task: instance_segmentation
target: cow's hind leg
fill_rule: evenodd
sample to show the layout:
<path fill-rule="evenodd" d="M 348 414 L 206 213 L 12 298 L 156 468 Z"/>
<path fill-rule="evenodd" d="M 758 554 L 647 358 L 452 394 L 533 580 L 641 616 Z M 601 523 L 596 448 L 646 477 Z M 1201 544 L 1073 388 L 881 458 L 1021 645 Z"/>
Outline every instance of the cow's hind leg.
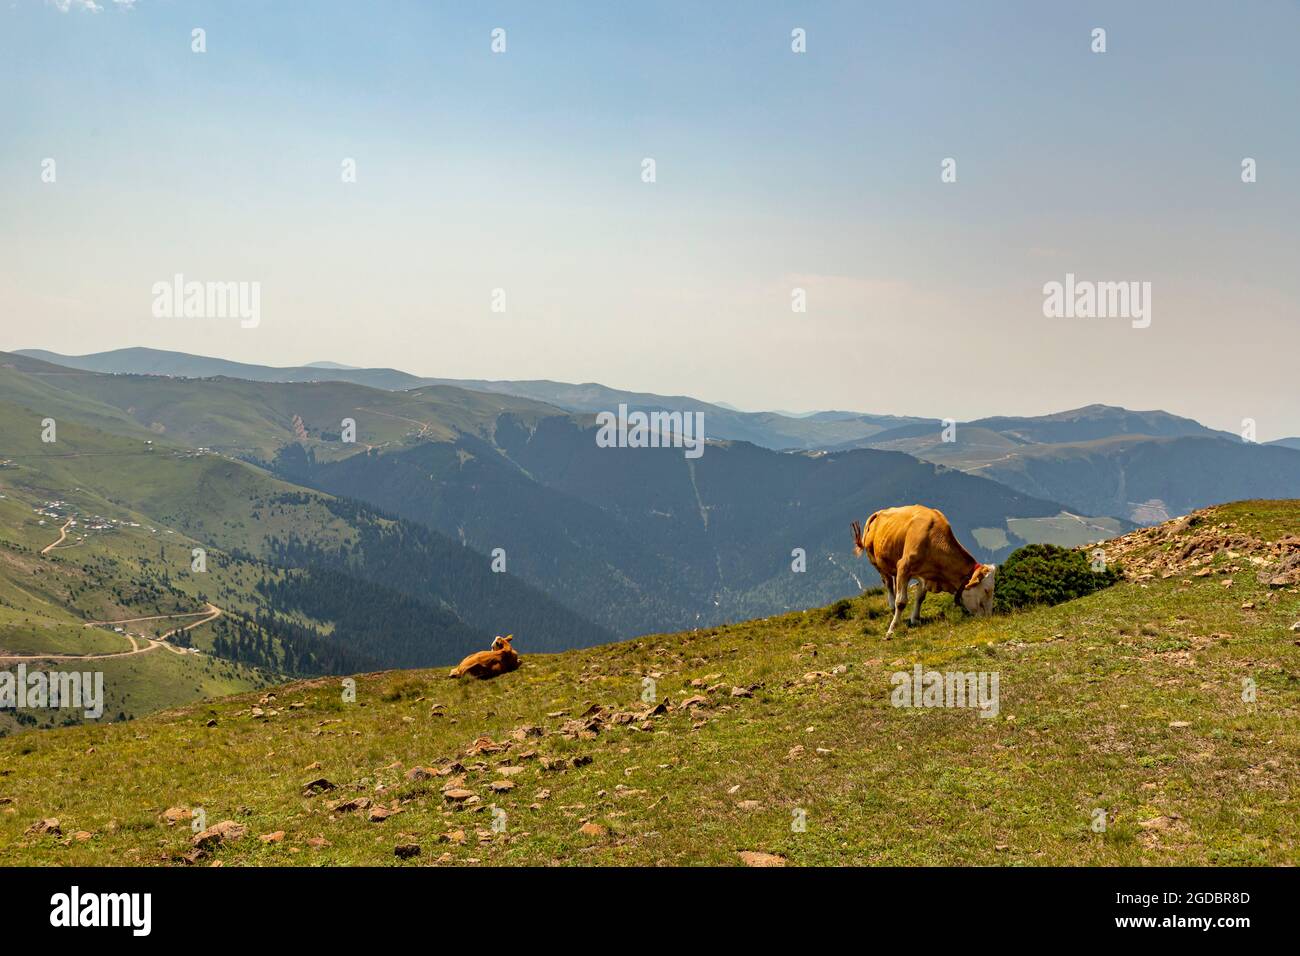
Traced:
<path fill-rule="evenodd" d="M 909 576 L 907 571 L 900 568 L 895 576 L 893 593 L 894 601 L 894 612 L 885 636 L 887 638 L 891 637 L 902 615 L 903 609 L 907 602 Z"/>
<path fill-rule="evenodd" d="M 895 608 L 895 597 L 893 580 L 888 576 L 882 574 L 882 579 L 887 595 L 887 608 L 891 613 Z"/>
<path fill-rule="evenodd" d="M 925 582 L 923 580 L 918 582 L 918 588 L 915 607 L 910 617 L 909 622 L 910 626 L 915 626 L 919 624 L 922 603 L 926 595 L 927 591 Z"/>

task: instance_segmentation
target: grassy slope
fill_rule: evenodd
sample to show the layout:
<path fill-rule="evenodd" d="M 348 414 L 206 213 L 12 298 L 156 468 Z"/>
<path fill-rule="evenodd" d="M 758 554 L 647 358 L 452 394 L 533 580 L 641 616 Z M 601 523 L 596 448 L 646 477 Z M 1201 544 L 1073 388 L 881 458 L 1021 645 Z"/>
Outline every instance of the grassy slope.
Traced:
<path fill-rule="evenodd" d="M 160 443 L 150 452 L 142 439 L 110 434 L 61 421 L 56 444 L 42 444 L 32 416 L 16 406 L 0 403 L 0 444 L 13 464 L 0 470 L 0 620 L 0 654 L 104 654 L 130 650 L 130 640 L 107 629 L 83 627 L 86 620 L 120 620 L 157 614 L 202 612 L 206 595 L 228 612 L 249 614 L 261 605 L 252 588 L 266 569 L 227 558 L 224 547 L 260 552 L 266 535 L 305 525 L 329 540 L 349 540 L 349 530 L 314 497 L 293 508 L 257 506 L 277 493 L 300 490 L 242 464 L 211 455 L 196 456 Z M 138 714 L 267 685 L 272 678 L 253 667 L 200 655 L 180 656 L 159 649 L 131 657 L 52 665 L 63 669 L 104 670 L 106 718 Z M 64 501 L 61 511 L 78 517 L 64 545 L 42 556 L 40 549 L 56 540 L 62 521 L 35 513 L 51 499 Z M 185 598 L 157 598 L 137 592 L 127 583 L 165 574 Z M 141 642 L 194 620 L 180 617 L 126 625 Z M 191 548 L 201 546 L 208 550 L 208 574 L 190 574 Z M 38 713 L 39 727 L 62 723 L 73 715 L 67 711 Z M 188 633 L 195 646 L 207 649 L 212 639 L 206 624 Z M 92 514 L 123 521 L 107 530 L 89 530 Z M 23 729 L 8 712 L 0 711 L 0 733 Z M 29 669 L 49 666 L 31 660 Z"/>
<path fill-rule="evenodd" d="M 159 439 L 101 431 L 66 419 L 59 421 L 56 443 L 41 442 L 39 413 L 0 400 L 0 655 L 117 653 L 131 649 L 129 639 L 105 629 L 83 627 L 87 620 L 120 622 L 139 617 L 202 611 L 209 599 L 229 616 L 251 617 L 268 603 L 255 589 L 261 578 L 279 579 L 281 572 L 233 554 L 267 558 L 274 540 L 295 536 L 330 550 L 357 543 L 360 525 L 330 509 L 330 497 L 280 480 L 247 463 L 212 453 L 200 454 Z M 270 678 L 253 668 L 191 658 L 188 668 L 153 651 L 125 660 L 96 662 L 107 674 L 112 714 L 138 715 L 198 699 L 266 686 Z M 499 592 L 502 613 L 526 599 L 538 602 L 526 610 L 535 616 L 548 610 L 543 597 L 526 593 L 515 581 L 482 570 L 483 577 L 510 584 Z M 137 637 L 156 637 L 193 620 L 184 618 L 125 625 Z M 187 635 L 204 652 L 213 648 L 213 628 L 202 624 Z M 310 619 L 305 612 L 282 610 L 283 617 L 330 632 L 333 622 Z M 207 551 L 207 573 L 191 572 L 191 551 L 199 546 Z M 70 515 L 77 519 L 64 542 L 43 555 Z M 476 561 L 449 541 L 442 547 L 460 562 Z M 0 711 L 0 734 L 18 729 L 11 715 Z M 392 521 L 366 518 L 367 527 L 387 528 Z M 43 715 L 39 725 L 62 720 L 66 714 Z M 465 650 L 458 645 L 447 657 L 457 660 Z M 436 596 L 428 602 L 431 611 L 440 607 Z"/>
<path fill-rule="evenodd" d="M 249 826 L 250 836 L 212 853 L 226 864 L 391 863 L 396 843 L 420 843 L 419 863 L 734 863 L 740 850 L 772 851 L 798 864 L 1279 864 L 1300 862 L 1300 686 L 1296 637 L 1288 628 L 1300 615 L 1296 588 L 1269 591 L 1251 572 L 1197 578 L 1189 573 L 1123 584 L 1070 604 L 997 619 L 962 620 L 945 596 L 929 601 L 923 626 L 885 643 L 883 598 L 872 594 L 853 601 L 844 616 L 816 611 L 548 656 L 526 654 L 523 670 L 489 683 L 454 683 L 434 672 L 388 672 L 359 678 L 356 704 L 343 703 L 335 680 L 281 687 L 269 718 L 249 716 L 258 695 L 224 699 L 122 725 L 72 728 L 0 741 L 0 862 L 43 864 L 167 863 L 188 848 L 189 829 L 165 826 L 159 816 L 167 806 L 203 807 L 210 824 L 229 817 Z M 889 704 L 890 674 L 916 661 L 945 670 L 996 670 L 1001 676 L 1001 713 L 991 721 L 968 710 L 898 710 Z M 641 679 L 649 673 L 674 707 L 644 731 L 609 725 L 591 740 L 569 740 L 554 731 L 595 702 L 618 711 L 640 710 Z M 442 767 L 457 756 L 468 769 L 463 785 L 507 813 L 505 833 L 492 834 L 489 810 L 448 810 L 438 790 L 446 778 L 406 783 L 402 772 L 416 765 Z M 1252 503 L 1222 507 L 1217 517 L 1270 541 L 1296 527 L 1300 502 Z M 326 804 L 344 796 L 366 796 L 402 811 L 379 824 L 361 813 L 329 814 Z M 586 766 L 546 772 L 526 752 L 593 758 Z M 508 753 L 469 758 L 465 749 L 480 733 L 512 743 Z M 492 794 L 498 763 L 522 766 L 509 793 Z M 322 775 L 340 786 L 333 794 L 303 797 L 302 784 Z M 65 836 L 25 834 L 42 817 L 59 817 Z M 547 735 L 510 742 L 510 731 L 531 723 Z M 1241 702 L 1242 678 L 1258 682 L 1258 702 Z M 1090 830 L 1095 808 L 1108 811 L 1105 833 Z M 731 686 L 757 684 L 753 698 L 731 698 Z M 807 832 L 791 832 L 792 812 L 806 811 Z M 439 835 L 460 828 L 467 843 L 439 843 Z M 603 836 L 578 832 L 588 819 L 609 829 Z M 283 843 L 262 844 L 256 835 L 285 830 Z M 705 706 L 682 710 L 683 697 L 704 695 Z M 1223 570 L 1235 559 L 1220 554 L 1211 566 Z"/>
<path fill-rule="evenodd" d="M 155 376 L 111 375 L 74 370 L 0 351 L 0 399 L 33 410 L 33 429 L 45 416 L 83 422 L 117 434 L 161 439 L 191 447 L 208 447 L 237 456 L 249 455 L 268 461 L 282 445 L 298 441 L 323 460 L 347 457 L 369 447 L 392 449 L 414 441 L 417 436 L 431 440 L 450 440 L 460 431 L 474 434 L 488 431 L 499 414 L 508 410 L 526 421 L 563 413 L 558 409 L 522 398 L 473 392 L 449 386 L 428 386 L 411 391 L 394 392 L 341 382 L 274 383 L 221 378 L 175 379 Z M 356 421 L 356 444 L 344 444 L 336 439 L 344 418 Z M 294 417 L 298 415 L 309 437 L 303 438 L 295 431 Z M 333 440 L 322 440 L 322 434 L 333 434 Z"/>

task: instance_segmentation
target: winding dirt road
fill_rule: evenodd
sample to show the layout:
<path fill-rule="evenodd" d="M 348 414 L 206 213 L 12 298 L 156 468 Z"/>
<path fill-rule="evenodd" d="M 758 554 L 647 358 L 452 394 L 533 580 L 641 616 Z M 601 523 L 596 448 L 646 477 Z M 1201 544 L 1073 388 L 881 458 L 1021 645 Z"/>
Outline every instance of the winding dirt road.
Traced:
<path fill-rule="evenodd" d="M 41 550 L 40 554 L 45 554 L 59 546 L 67 538 L 67 529 L 71 526 L 75 519 L 70 517 L 60 530 L 60 536 L 56 541 L 48 545 Z"/>
<path fill-rule="evenodd" d="M 0 655 L 0 662 L 33 660 L 52 661 L 83 661 L 119 658 L 146 653 L 160 647 L 172 653 L 183 656 L 189 652 L 165 642 L 170 636 L 188 631 L 215 620 L 223 614 L 222 609 L 208 602 L 205 611 L 186 614 L 164 615 L 113 621 L 99 621 L 87 622 L 82 626 L 112 625 L 170 618 L 191 617 L 203 618 L 188 625 L 169 630 L 159 638 L 146 638 L 148 645 L 141 647 L 134 635 L 125 635 L 132 645 L 132 650 L 112 653 L 83 655 L 67 654 Z"/>

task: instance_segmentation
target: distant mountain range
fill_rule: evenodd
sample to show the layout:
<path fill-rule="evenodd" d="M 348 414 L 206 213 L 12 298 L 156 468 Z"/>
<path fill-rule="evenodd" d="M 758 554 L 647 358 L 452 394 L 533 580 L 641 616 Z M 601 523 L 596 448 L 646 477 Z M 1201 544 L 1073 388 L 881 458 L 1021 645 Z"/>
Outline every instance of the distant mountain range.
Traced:
<path fill-rule="evenodd" d="M 687 396 L 668 396 L 619 390 L 595 383 L 571 384 L 544 380 L 522 381 L 495 381 L 421 377 L 391 368 L 364 369 L 324 361 L 297 367 L 277 368 L 144 348 L 131 348 L 71 357 L 36 348 L 14 352 L 62 366 L 112 374 L 134 374 L 200 378 L 221 376 L 259 382 L 345 382 L 386 390 L 408 390 L 435 384 L 531 399 L 569 412 L 594 413 L 626 404 L 630 409 L 705 412 L 709 438 L 746 441 L 775 450 L 820 449 L 852 442 L 895 427 L 929 421 L 922 418 L 849 412 L 821 412 L 796 417 L 773 412 L 743 412 L 725 405 L 706 402 Z"/>
<path fill-rule="evenodd" d="M 1267 444 L 1250 443 L 1233 434 L 1208 428 L 1194 420 L 1159 411 L 1132 411 L 1114 406 L 1095 405 L 1039 417 L 991 417 L 960 423 L 947 432 L 940 426 L 917 424 L 893 429 L 840 446 L 894 450 L 996 480 L 1024 493 L 1051 498 L 1080 513 L 1113 515 L 1144 523 L 1160 521 L 1212 503 L 1251 497 L 1288 497 L 1300 489 L 1300 440 L 1286 439 Z"/>
<path fill-rule="evenodd" d="M 274 675 L 446 663 L 508 631 L 530 650 L 556 650 L 818 606 L 876 583 L 874 571 L 853 557 L 847 524 L 889 504 L 920 502 L 939 507 L 978 558 L 997 561 L 1028 541 L 1080 545 L 1219 500 L 1292 496 L 1300 486 L 1300 449 L 1254 445 L 1179 416 L 1096 405 L 1048 416 L 979 418 L 950 428 L 919 418 L 827 410 L 803 416 L 742 412 L 691 399 L 551 382 L 486 382 L 419 378 L 397 370 L 337 367 L 335 362 L 281 370 L 136 348 L 71 360 L 48 352 L 0 353 L 0 654 L 122 646 L 125 640 L 83 628 L 86 620 L 159 620 L 154 636 L 211 603 L 222 617 L 180 637 L 204 653 L 142 651 L 103 661 L 125 690 L 113 706 L 127 714 L 266 683 Z M 688 458 L 680 448 L 601 447 L 594 414 L 622 404 L 648 410 L 704 411 L 710 441 L 701 458 Z M 205 575 L 189 570 L 195 548 L 210 556 Z M 718 437 L 718 425 L 764 441 Z M 57 442 L 39 438 L 51 418 L 57 425 Z"/>
<path fill-rule="evenodd" d="M 112 433 L 187 449 L 203 448 L 260 465 L 286 480 L 358 501 L 452 538 L 488 560 L 500 548 L 508 570 L 602 628 L 623 635 L 725 621 L 823 603 L 875 581 L 874 573 L 851 557 L 847 523 L 900 500 L 924 500 L 944 509 L 973 549 L 993 560 L 1034 535 L 1036 521 L 1059 517 L 1061 505 L 895 452 L 863 449 L 834 453 L 777 452 L 744 442 L 711 442 L 700 459 L 687 459 L 680 448 L 598 448 L 594 418 L 523 398 L 436 384 L 403 391 L 373 389 L 347 382 L 264 382 L 221 377 L 194 379 L 72 370 L 23 355 L 0 356 L 0 399 Z M 343 419 L 356 421 L 356 442 L 340 441 Z"/>
<path fill-rule="evenodd" d="M 1021 493 L 1060 503 L 1071 511 L 1147 523 L 1223 500 L 1294 494 L 1300 474 L 1291 453 L 1300 451 L 1300 438 L 1285 438 L 1262 445 L 1246 443 L 1237 436 L 1164 411 L 1138 411 L 1098 404 L 1042 416 L 997 416 L 963 422 L 948 431 L 935 419 L 833 410 L 794 415 L 775 412 L 743 412 L 727 404 L 622 390 L 594 383 L 571 384 L 548 381 L 501 381 L 424 378 L 394 369 L 361 369 L 328 362 L 293 368 L 274 368 L 172 352 L 136 348 L 72 357 L 36 349 L 17 352 L 67 367 L 112 373 L 198 378 L 220 376 L 269 383 L 343 382 L 390 391 L 424 389 L 431 385 L 529 400 L 571 413 L 590 414 L 627 405 L 630 410 L 703 411 L 709 438 L 748 442 L 774 451 L 845 451 L 864 448 L 895 451 L 1000 482 Z M 460 391 L 448 394 L 450 403 L 464 400 Z M 1200 467 L 1187 468 L 1195 458 Z"/>

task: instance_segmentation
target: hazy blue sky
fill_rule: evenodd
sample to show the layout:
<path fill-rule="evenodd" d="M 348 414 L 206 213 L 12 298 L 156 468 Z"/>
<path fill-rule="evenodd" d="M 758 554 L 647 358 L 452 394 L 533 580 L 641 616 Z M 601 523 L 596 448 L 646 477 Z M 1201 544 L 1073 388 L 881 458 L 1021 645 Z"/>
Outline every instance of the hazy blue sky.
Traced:
<path fill-rule="evenodd" d="M 1300 6 L 1293 2 L 1181 3 L 696 3 L 157 2 L 0 0 L 0 348 L 37 347 L 79 353 L 141 344 L 279 365 L 324 359 L 453 377 L 548 378 L 697 396 L 752 408 L 843 408 L 952 417 L 1052 411 L 1097 401 L 1185 413 L 1235 432 L 1251 416 L 1262 439 L 1300 433 L 1300 187 Z M 229 319 L 154 318 L 151 287 L 178 272 L 190 279 L 261 282 L 261 325 L 250 330 Z M 1044 318 L 1042 285 L 1070 272 L 1082 279 L 1152 283 L 1152 321 Z M 1241 182 L 1242 157 L 1258 160 L 1258 183 Z M 791 312 L 791 288 L 807 289 L 808 312 Z M 957 159 L 957 183 L 939 182 L 944 157 Z M 1092 28 L 1107 30 L 1107 53 L 1090 52 Z M 192 28 L 206 29 L 207 53 L 191 52 Z M 657 183 L 641 182 L 642 158 L 656 159 Z M 790 51 L 794 27 L 807 30 L 807 53 Z M 340 182 L 345 157 L 356 158 L 357 183 Z M 490 311 L 492 289 L 505 289 L 507 313 Z M 506 53 L 489 49 L 494 27 L 506 29 Z M 57 182 L 41 182 L 45 158 L 56 160 Z"/>

